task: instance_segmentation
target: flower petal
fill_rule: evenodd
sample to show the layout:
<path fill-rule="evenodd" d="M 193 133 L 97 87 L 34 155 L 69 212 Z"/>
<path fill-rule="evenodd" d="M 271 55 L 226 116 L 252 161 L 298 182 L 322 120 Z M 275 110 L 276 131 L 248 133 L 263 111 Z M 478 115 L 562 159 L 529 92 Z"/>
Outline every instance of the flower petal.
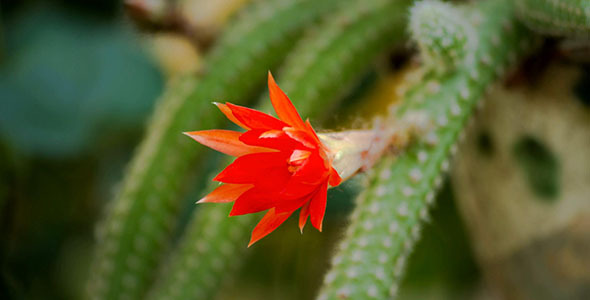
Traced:
<path fill-rule="evenodd" d="M 309 151 L 297 149 L 293 151 L 289 158 L 288 162 L 295 165 L 302 164 L 311 154 L 311 152 Z"/>
<path fill-rule="evenodd" d="M 314 193 L 312 192 L 313 193 L 308 193 L 298 198 L 292 198 L 288 199 L 282 197 L 280 201 L 276 202 L 274 206 L 277 213 L 281 213 L 289 211 L 294 211 L 298 209 L 308 202 Z"/>
<path fill-rule="evenodd" d="M 245 192 L 254 186 L 250 184 L 223 184 L 207 195 L 198 201 L 196 203 L 222 203 L 233 202 Z"/>
<path fill-rule="evenodd" d="M 304 145 L 306 147 L 313 149 L 318 148 L 318 141 L 313 138 L 307 131 L 301 130 L 296 129 L 292 127 L 288 127 L 283 129 L 283 130 L 288 136 Z"/>
<path fill-rule="evenodd" d="M 318 151 L 314 151 L 304 162 L 301 166 L 293 175 L 292 180 L 296 180 L 302 183 L 309 184 L 319 184 L 323 180 L 329 175 L 328 171 L 326 168 L 325 161 L 319 155 Z"/>
<path fill-rule="evenodd" d="M 310 218 L 312 225 L 316 228 L 321 232 L 322 231 L 323 219 L 325 214 L 327 199 L 327 188 L 328 182 L 326 181 L 320 188 L 318 192 L 314 196 L 311 200 L 310 205 Z"/>
<path fill-rule="evenodd" d="M 293 212 L 287 212 L 279 214 L 276 214 L 274 208 L 271 208 L 265 215 L 257 225 L 254 229 L 252 233 L 251 239 L 248 246 L 249 247 L 273 231 L 285 221 Z"/>
<path fill-rule="evenodd" d="M 241 215 L 258 212 L 269 209 L 275 206 L 277 198 L 264 190 L 259 189 L 255 187 L 245 192 L 237 198 L 230 212 L 229 216 L 234 216 Z"/>
<path fill-rule="evenodd" d="M 201 131 L 185 132 L 184 134 L 192 138 L 196 141 L 215 150 L 231 156 L 237 156 L 237 157 L 248 154 L 262 152 L 271 152 L 275 150 L 271 149 L 244 144 L 239 138 L 243 134 L 239 132 L 227 130 L 205 130 Z"/>
<path fill-rule="evenodd" d="M 314 184 L 304 183 L 296 177 L 291 177 L 280 194 L 284 199 L 290 201 L 289 199 L 293 200 L 301 198 L 307 195 L 307 196 L 311 197 L 311 194 L 317 190 L 320 185 L 318 184 Z M 301 206 L 300 205 L 292 209 L 294 210 Z"/>
<path fill-rule="evenodd" d="M 228 183 L 258 183 L 268 181 L 275 182 L 278 184 L 284 184 L 289 178 L 290 174 L 287 169 L 287 163 L 288 155 L 280 152 L 267 152 L 265 153 L 258 153 L 250 154 L 238 157 L 235 161 L 218 174 L 213 180 Z M 271 179 L 269 174 L 274 175 Z"/>
<path fill-rule="evenodd" d="M 336 170 L 332 167 L 330 170 L 329 185 L 333 187 L 338 186 L 342 181 L 342 179 Z"/>
<path fill-rule="evenodd" d="M 226 103 L 227 106 L 231 111 L 233 115 L 237 120 L 250 129 L 262 128 L 265 129 L 275 129 L 280 130 L 284 127 L 288 127 L 288 124 L 272 116 L 256 110 L 241 106 L 235 105 L 230 103 Z"/>
<path fill-rule="evenodd" d="M 271 101 L 274 108 L 279 118 L 293 127 L 301 129 L 305 129 L 303 121 L 293 105 L 289 99 L 285 94 L 278 86 L 275 81 L 270 71 L 268 73 L 268 85 L 270 96 Z"/>
<path fill-rule="evenodd" d="M 230 108 L 225 104 L 214 102 L 213 104 L 217 106 L 224 115 L 231 121 L 237 125 L 245 129 L 251 129 L 237 119 L 233 114 Z"/>
<path fill-rule="evenodd" d="M 291 138 L 281 130 L 253 129 L 246 132 L 240 136 L 240 141 L 248 145 L 255 146 L 264 147 L 284 151 L 289 151 L 295 148 L 303 148 L 302 144 L 295 140 Z"/>
<path fill-rule="evenodd" d="M 299 226 L 301 233 L 303 233 L 303 229 L 305 225 L 310 214 L 310 202 L 308 202 L 302 206 L 299 216 Z"/>

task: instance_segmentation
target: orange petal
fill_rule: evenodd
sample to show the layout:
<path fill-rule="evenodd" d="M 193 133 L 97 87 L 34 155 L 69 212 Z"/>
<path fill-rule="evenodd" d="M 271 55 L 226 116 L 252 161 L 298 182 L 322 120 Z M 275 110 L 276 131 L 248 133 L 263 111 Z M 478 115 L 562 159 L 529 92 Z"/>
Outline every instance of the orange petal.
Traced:
<path fill-rule="evenodd" d="M 225 154 L 237 157 L 248 154 L 262 152 L 272 152 L 276 150 L 267 148 L 248 145 L 239 140 L 239 136 L 243 133 L 227 130 L 206 130 L 202 131 L 185 132 L 184 134 L 192 138 L 196 141 L 206 146 Z"/>
<path fill-rule="evenodd" d="M 338 186 L 342 181 L 342 180 L 337 171 L 333 168 L 330 169 L 329 185 L 333 187 Z"/>
<path fill-rule="evenodd" d="M 285 122 L 270 115 L 257 110 L 242 106 L 231 104 L 233 103 L 226 103 L 227 106 L 231 111 L 234 117 L 242 124 L 250 129 L 272 129 L 281 130 L 282 128 L 291 126 Z"/>
<path fill-rule="evenodd" d="M 268 85 L 270 96 L 271 101 L 274 108 L 279 118 L 283 121 L 296 128 L 302 129 L 305 128 L 303 121 L 293 105 L 289 99 L 276 83 L 270 71 L 268 73 Z"/>
<path fill-rule="evenodd" d="M 307 159 L 311 154 L 309 151 L 296 149 L 297 150 L 294 150 L 289 158 L 288 162 L 292 164 L 301 164 L 303 160 Z"/>
<path fill-rule="evenodd" d="M 196 203 L 225 203 L 234 201 L 245 192 L 253 187 L 253 185 L 247 184 L 223 184 L 207 195 Z"/>
<path fill-rule="evenodd" d="M 277 214 L 275 214 L 275 209 L 271 207 L 265 215 L 253 230 L 250 242 L 249 241 L 248 247 L 249 247 L 273 231 L 285 221 L 293 212 L 288 212 Z"/>
<path fill-rule="evenodd" d="M 311 200 L 310 209 L 311 210 L 310 215 L 311 224 L 321 232 L 322 231 L 323 219 L 325 214 L 327 199 L 327 182 L 325 182 L 319 189 L 318 191 Z"/>
<path fill-rule="evenodd" d="M 225 116 L 231 121 L 237 125 L 243 128 L 248 130 L 249 129 L 246 125 L 239 121 L 233 114 L 230 108 L 225 104 L 214 102 L 214 106 L 215 104 Z"/>
<path fill-rule="evenodd" d="M 303 233 L 303 229 L 306 223 L 310 213 L 310 208 L 309 210 L 310 205 L 310 201 L 309 201 L 305 204 L 304 204 L 300 211 L 299 218 L 299 226 L 301 233 Z"/>
<path fill-rule="evenodd" d="M 268 210 L 271 208 L 273 208 L 276 202 L 276 198 L 270 195 L 265 190 L 257 189 L 256 187 L 247 191 L 237 198 L 233 205 L 232 209 L 229 214 L 230 217 L 242 215 L 255 213 Z"/>
<path fill-rule="evenodd" d="M 301 130 L 296 129 L 292 127 L 288 127 L 283 129 L 283 133 L 284 132 L 291 138 L 301 143 L 306 147 L 313 149 L 317 148 L 318 140 L 314 139 L 313 135 L 310 135 L 307 131 Z"/>

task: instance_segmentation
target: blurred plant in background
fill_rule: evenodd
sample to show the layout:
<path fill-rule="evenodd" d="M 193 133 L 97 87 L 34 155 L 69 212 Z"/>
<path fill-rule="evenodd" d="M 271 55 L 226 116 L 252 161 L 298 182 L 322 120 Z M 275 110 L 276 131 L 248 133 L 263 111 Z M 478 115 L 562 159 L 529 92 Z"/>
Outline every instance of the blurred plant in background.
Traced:
<path fill-rule="evenodd" d="M 0 103 L 0 264 L 0 299 L 390 299 L 584 299 L 589 297 L 590 209 L 587 199 L 590 162 L 585 154 L 589 144 L 589 92 L 590 3 L 577 0 L 487 0 L 451 3 L 403 0 L 178 0 L 129 0 L 124 3 L 116 1 L 1 2 Z M 336 129 L 390 125 L 418 116 L 426 116 L 427 132 L 413 138 L 409 148 L 392 151 L 373 169 L 329 191 L 324 232 L 307 231 L 301 236 L 295 224 L 287 224 L 251 248 L 246 248 L 251 229 L 261 216 L 227 217 L 229 205 L 196 207 L 194 203 L 214 187 L 208 180 L 229 162 L 193 144 L 182 131 L 228 127 L 210 102 L 227 101 L 270 111 L 263 84 L 270 69 L 302 115 L 319 128 Z"/>
<path fill-rule="evenodd" d="M 121 171 L 141 133 L 143 125 L 163 87 L 163 78 L 161 72 L 142 46 L 141 39 L 127 22 L 122 21 L 117 3 L 97 2 L 83 4 L 72 2 L 2 2 L 2 55 L 0 59 L 0 168 L 2 172 L 1 202 L 2 262 L 0 298 L 80 298 L 92 242 L 92 223 L 111 194 L 112 186 L 121 177 Z"/>
<path fill-rule="evenodd" d="M 21 12 L 14 12 L 18 15 L 6 21 L 5 48 L 0 78 L 2 96 L 0 126 L 4 139 L 19 152 L 43 156 L 75 156 L 95 145 L 97 137 L 112 136 L 99 134 L 102 131 L 118 132 L 139 128 L 152 108 L 154 96 L 160 94 L 162 87 L 162 79 L 155 65 L 148 58 L 128 26 L 120 22 L 103 20 L 78 14 L 72 14 L 50 5 L 35 5 Z"/>

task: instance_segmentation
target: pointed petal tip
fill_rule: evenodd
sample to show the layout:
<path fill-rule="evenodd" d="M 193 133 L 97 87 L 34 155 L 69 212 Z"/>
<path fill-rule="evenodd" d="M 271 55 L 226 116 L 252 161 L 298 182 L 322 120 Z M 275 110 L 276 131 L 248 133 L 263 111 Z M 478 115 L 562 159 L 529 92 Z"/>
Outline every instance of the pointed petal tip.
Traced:
<path fill-rule="evenodd" d="M 275 111 L 278 115 L 279 119 L 295 128 L 304 128 L 304 123 L 294 106 L 285 93 L 280 88 L 274 79 L 271 73 L 269 71 L 268 82 L 268 86 L 270 99 Z"/>
<path fill-rule="evenodd" d="M 263 238 L 265 236 L 260 236 L 256 238 L 255 239 L 254 234 L 252 234 L 251 238 L 248 244 L 247 248 L 249 248 Z"/>
<path fill-rule="evenodd" d="M 206 196 L 202 198 L 195 202 L 195 204 L 198 204 L 207 203 L 210 201 L 207 201 L 207 199 L 209 195 L 206 195 Z"/>
<path fill-rule="evenodd" d="M 307 218 L 306 217 L 305 221 L 301 221 L 300 219 L 299 224 L 300 233 L 303 234 L 303 232 L 306 222 Z"/>
<path fill-rule="evenodd" d="M 323 229 L 323 220 L 321 220 L 319 224 L 316 224 L 318 225 L 313 227 L 317 227 L 315 228 L 321 233 Z"/>
<path fill-rule="evenodd" d="M 201 130 L 199 131 L 192 131 L 182 132 L 182 134 L 183 134 L 192 138 L 193 138 L 196 136 L 207 136 L 210 132 L 214 132 L 210 130 Z"/>
<path fill-rule="evenodd" d="M 275 88 L 275 85 L 278 89 L 278 86 L 270 70 L 268 72 L 267 80 L 267 84 L 269 88 L 269 93 L 271 88 Z"/>

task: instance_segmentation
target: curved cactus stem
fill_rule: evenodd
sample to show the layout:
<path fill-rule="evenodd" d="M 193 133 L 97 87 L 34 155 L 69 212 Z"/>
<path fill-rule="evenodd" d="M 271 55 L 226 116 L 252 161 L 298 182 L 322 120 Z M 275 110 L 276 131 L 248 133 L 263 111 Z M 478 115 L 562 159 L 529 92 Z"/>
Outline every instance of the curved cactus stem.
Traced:
<path fill-rule="evenodd" d="M 402 41 L 404 29 L 404 13 L 410 1 L 375 1 L 356 0 L 348 2 L 324 20 L 322 24 L 308 33 L 298 45 L 288 60 L 279 81 L 295 104 L 302 116 L 325 114 L 325 108 L 335 103 L 339 98 L 342 88 L 354 82 L 378 55 L 393 45 Z M 211 299 L 219 284 L 226 278 L 232 274 L 231 270 L 239 266 L 249 238 L 249 234 L 259 219 L 260 215 L 250 215 L 228 218 L 228 206 L 215 204 L 199 208 L 193 215 L 187 230 L 178 247 L 172 254 L 166 267 L 160 275 L 157 285 L 150 295 L 152 299 Z M 333 74 L 341 74 L 339 78 L 335 78 Z M 267 97 L 264 104 L 269 102 Z"/>
<path fill-rule="evenodd" d="M 476 46 L 478 37 L 475 33 L 474 29 L 469 23 L 464 11 L 448 3 L 444 3 L 439 1 L 419 1 L 412 8 L 409 29 L 412 37 L 417 43 L 423 64 L 426 68 L 430 68 L 439 72 L 444 72 L 453 71 L 462 64 L 468 53 L 472 53 Z"/>
<path fill-rule="evenodd" d="M 367 189 L 359 196 L 348 228 L 333 257 L 331 270 L 326 275 L 318 299 L 385 299 L 395 297 L 408 256 L 420 234 L 421 222 L 428 217 L 428 206 L 434 201 L 435 193 L 442 183 L 442 176 L 449 168 L 449 158 L 456 150 L 456 144 L 474 107 L 485 91 L 497 77 L 503 75 L 506 68 L 514 65 L 520 54 L 531 46 L 527 31 L 513 19 L 513 11 L 507 0 L 491 0 L 478 3 L 469 13 L 480 42 L 474 52 L 472 62 L 467 61 L 455 72 L 442 75 L 430 71 L 422 76 L 407 76 L 413 85 L 406 93 L 405 101 L 395 112 L 398 119 L 416 112 L 426 114 L 433 123 L 433 130 L 396 157 L 384 158 L 370 173 L 366 182 Z"/>
<path fill-rule="evenodd" d="M 240 266 L 245 253 L 252 226 L 261 216 L 256 214 L 245 215 L 238 218 L 227 218 L 232 204 L 206 205 L 193 214 L 187 230 L 165 266 L 159 274 L 155 285 L 148 295 L 148 299 L 212 299 L 216 293 L 223 280 L 231 278 Z"/>
<path fill-rule="evenodd" d="M 381 55 L 407 38 L 405 34 L 407 20 L 406 15 L 407 10 L 413 0 L 363 0 L 351 3 L 349 7 L 328 21 L 321 33 L 314 30 L 310 30 L 289 56 L 281 69 L 280 79 L 281 85 L 297 108 L 308 116 L 318 116 L 337 105 L 337 100 L 341 99 L 362 76 L 371 68 L 371 64 Z M 265 107 L 270 107 L 269 102 L 264 97 Z"/>
<path fill-rule="evenodd" d="M 582 38 L 590 40 L 590 1 L 584 0 L 516 0 L 515 4 L 517 8 L 517 14 L 522 21 L 532 29 L 540 33 L 549 35 Z"/>
<path fill-rule="evenodd" d="M 181 202 L 181 194 L 193 163 L 204 148 L 196 146 L 181 133 L 190 129 L 219 127 L 223 119 L 222 114 L 210 114 L 210 101 L 231 99 L 235 103 L 245 102 L 262 86 L 267 70 L 281 61 L 297 39 L 302 30 L 324 13 L 330 11 L 338 1 L 291 0 L 265 2 L 250 6 L 220 40 L 217 46 L 207 58 L 203 76 L 199 79 L 188 77 L 177 80 L 169 86 L 156 110 L 145 137 L 132 162 L 118 194 L 110 204 L 104 221 L 98 228 L 97 247 L 89 281 L 88 296 L 92 299 L 141 299 L 154 276 L 154 271 L 170 239 Z"/>

